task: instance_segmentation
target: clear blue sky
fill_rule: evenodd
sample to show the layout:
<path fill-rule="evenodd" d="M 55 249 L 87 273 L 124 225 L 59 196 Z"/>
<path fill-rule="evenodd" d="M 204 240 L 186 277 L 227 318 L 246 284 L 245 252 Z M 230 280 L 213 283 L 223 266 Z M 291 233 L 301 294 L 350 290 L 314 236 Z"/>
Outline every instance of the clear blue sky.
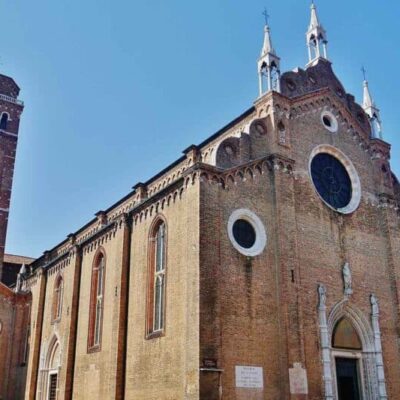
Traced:
<path fill-rule="evenodd" d="M 253 1 L 211 0 L 196 1 L 180 0 L 70 0 L 4 1 L 0 2 L 2 19 L 0 52 L 2 73 L 13 76 L 22 89 L 21 98 L 27 103 L 21 123 L 6 251 L 13 253 L 39 256 L 91 219 L 94 213 L 109 206 L 127 193 L 136 182 L 145 180 L 177 158 L 188 145 L 200 142 L 252 105 L 257 95 L 256 60 L 262 45 L 263 27 L 262 11 L 266 4 L 269 9 L 274 44 L 282 59 L 282 69 L 286 70 L 306 64 L 305 32 L 309 21 L 309 2 L 297 0 Z M 317 0 L 319 16 L 328 32 L 329 52 L 335 71 L 349 92 L 361 101 L 362 85 L 361 64 L 366 66 L 373 96 L 381 110 L 386 140 L 393 144 L 392 163 L 393 170 L 400 175 L 400 112 L 400 88 L 398 68 L 400 54 L 398 50 L 400 2 L 392 0 L 380 2 L 369 0 Z"/>

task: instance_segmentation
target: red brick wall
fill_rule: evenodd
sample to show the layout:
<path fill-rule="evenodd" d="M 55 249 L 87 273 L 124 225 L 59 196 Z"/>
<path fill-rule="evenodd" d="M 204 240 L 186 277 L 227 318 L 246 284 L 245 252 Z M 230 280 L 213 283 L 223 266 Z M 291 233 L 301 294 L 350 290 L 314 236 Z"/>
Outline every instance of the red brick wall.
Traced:
<path fill-rule="evenodd" d="M 400 399 L 397 388 L 400 384 L 399 326 L 400 220 L 393 198 L 393 189 L 383 181 L 381 164 L 387 155 L 388 145 L 368 140 L 369 132 L 353 118 L 336 95 L 328 90 L 291 101 L 276 95 L 264 100 L 274 104 L 274 111 L 267 112 L 276 123 L 283 118 L 287 131 L 287 146 L 279 146 L 277 128 L 270 129 L 265 140 L 269 147 L 264 155 L 270 163 L 262 165 L 262 174 L 255 168 L 237 168 L 231 171 L 233 178 L 231 184 L 226 173 L 210 173 L 208 177 L 204 176 L 201 188 L 200 307 L 200 365 L 213 359 L 222 371 L 223 399 L 321 399 L 324 393 L 318 314 L 318 283 L 324 284 L 327 289 L 327 314 L 343 297 L 342 266 L 349 261 L 352 270 L 354 291 L 348 302 L 360 311 L 369 322 L 371 313 L 370 296 L 373 292 L 379 300 L 381 312 L 380 321 L 388 396 L 392 399 Z M 309 156 L 314 147 L 320 144 L 329 144 L 338 148 L 350 158 L 361 178 L 362 198 L 359 208 L 352 215 L 342 215 L 328 208 L 317 195 L 308 174 Z M 268 244 L 262 255 L 249 259 L 236 251 L 228 239 L 227 226 L 229 215 L 237 208 L 246 208 L 257 214 L 263 221 L 268 233 Z M 261 366 L 264 370 L 264 392 L 242 392 L 235 388 L 235 365 Z M 293 363 L 299 363 L 307 369 L 309 396 L 290 395 L 288 370 L 293 367 Z M 203 372 L 200 379 L 202 399 L 219 399 L 217 372 Z M 339 121 L 339 131 L 332 134 L 322 126 L 320 114 L 324 107 L 334 111 Z M 266 106 L 260 102 L 257 106 L 260 115 Z M 380 148 L 380 157 L 376 157 L 376 147 Z M 261 154 L 258 147 L 251 153 Z M 281 156 L 269 157 L 278 152 Z"/>
<path fill-rule="evenodd" d="M 24 357 L 24 353 L 27 336 L 27 331 L 29 323 L 30 311 L 30 303 L 31 299 L 29 295 L 19 294 L 15 294 L 11 290 L 0 283 L 0 321 L 2 326 L 0 334 L 0 399 L 22 399 L 25 389 L 26 371 L 27 369 Z"/>

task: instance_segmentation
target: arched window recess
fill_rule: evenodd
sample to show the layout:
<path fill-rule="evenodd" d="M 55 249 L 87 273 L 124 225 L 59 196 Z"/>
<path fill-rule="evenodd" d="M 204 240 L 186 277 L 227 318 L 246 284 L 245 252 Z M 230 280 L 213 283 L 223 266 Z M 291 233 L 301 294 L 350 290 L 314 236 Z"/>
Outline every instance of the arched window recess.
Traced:
<path fill-rule="evenodd" d="M 53 323 L 58 322 L 61 318 L 62 311 L 63 291 L 63 279 L 61 275 L 58 275 L 55 280 L 54 287 L 53 295 L 52 312 L 52 319 Z"/>
<path fill-rule="evenodd" d="M 165 328 L 165 308 L 166 286 L 166 260 L 167 238 L 166 225 L 165 220 L 159 217 L 155 222 L 150 230 L 149 243 L 148 249 L 149 249 L 148 285 L 147 308 L 147 334 L 148 338 L 162 335 Z"/>
<path fill-rule="evenodd" d="M 101 347 L 102 329 L 103 322 L 104 300 L 105 273 L 106 263 L 105 252 L 101 248 L 94 257 L 94 261 L 92 269 L 91 288 L 89 315 L 88 349 L 88 352 L 99 351 Z"/>
<path fill-rule="evenodd" d="M 0 120 L 0 130 L 7 130 L 7 128 L 9 120 L 9 115 L 5 112 L 4 111 L 1 115 Z"/>

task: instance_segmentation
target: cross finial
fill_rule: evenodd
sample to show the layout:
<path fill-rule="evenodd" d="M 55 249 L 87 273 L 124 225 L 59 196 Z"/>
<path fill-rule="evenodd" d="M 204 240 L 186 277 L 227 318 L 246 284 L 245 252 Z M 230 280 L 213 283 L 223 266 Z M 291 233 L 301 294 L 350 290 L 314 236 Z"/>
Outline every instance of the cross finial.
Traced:
<path fill-rule="evenodd" d="M 262 14 L 264 15 L 265 19 L 265 24 L 268 25 L 270 15 L 269 15 L 266 7 L 265 6 L 264 12 Z"/>
<path fill-rule="evenodd" d="M 364 80 L 365 82 L 366 80 L 366 70 L 364 66 L 362 66 L 361 70 L 363 74 Z"/>

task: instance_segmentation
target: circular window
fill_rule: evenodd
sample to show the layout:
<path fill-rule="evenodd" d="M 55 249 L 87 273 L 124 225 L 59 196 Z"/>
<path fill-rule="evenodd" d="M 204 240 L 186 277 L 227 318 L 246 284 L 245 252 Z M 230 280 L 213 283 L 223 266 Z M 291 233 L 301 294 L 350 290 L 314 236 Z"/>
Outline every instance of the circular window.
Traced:
<path fill-rule="evenodd" d="M 337 132 L 338 128 L 338 123 L 336 118 L 332 113 L 328 111 L 324 111 L 321 115 L 321 120 L 323 124 L 326 129 L 333 133 Z"/>
<path fill-rule="evenodd" d="M 247 221 L 243 219 L 239 219 L 234 222 L 232 230 L 235 241 L 242 247 L 248 249 L 254 246 L 256 239 L 256 234 L 255 230 L 251 224 Z"/>
<path fill-rule="evenodd" d="M 238 251 L 244 255 L 253 257 L 259 255 L 264 249 L 266 245 L 267 237 L 264 226 L 259 217 L 250 211 L 245 209 L 240 209 L 233 212 L 230 217 L 228 223 L 228 235 L 233 245 Z"/>
<path fill-rule="evenodd" d="M 328 145 L 324 145 L 316 147 L 313 152 L 310 161 L 310 173 L 312 181 L 319 196 L 329 207 L 344 214 L 349 214 L 356 210 L 360 204 L 361 196 L 361 187 L 358 175 L 353 165 L 347 157 L 337 149 Z"/>
<path fill-rule="evenodd" d="M 266 130 L 263 124 L 259 123 L 258 122 L 255 126 L 255 128 L 257 132 L 260 136 L 265 134 L 266 132 Z"/>
<path fill-rule="evenodd" d="M 311 163 L 311 172 L 313 181 L 316 188 L 321 197 L 335 209 L 339 209 L 347 206 L 351 200 L 352 192 L 351 180 L 344 166 L 334 157 L 326 153 L 320 153 L 314 157 Z"/>

